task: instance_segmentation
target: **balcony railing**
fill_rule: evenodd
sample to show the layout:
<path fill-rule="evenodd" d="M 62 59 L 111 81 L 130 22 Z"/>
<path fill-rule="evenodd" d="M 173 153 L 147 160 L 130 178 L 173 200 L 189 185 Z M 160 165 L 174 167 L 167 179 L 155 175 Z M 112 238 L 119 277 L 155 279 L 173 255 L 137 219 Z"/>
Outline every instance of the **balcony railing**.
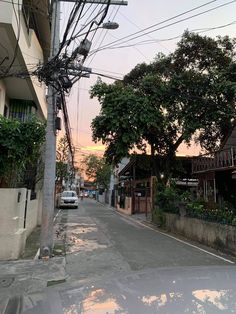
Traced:
<path fill-rule="evenodd" d="M 236 167 L 236 147 L 232 147 L 227 149 L 221 150 L 219 151 L 214 154 L 207 154 L 197 157 L 192 160 L 192 172 L 195 173 L 202 172 L 210 170 L 222 169 L 232 167 Z"/>

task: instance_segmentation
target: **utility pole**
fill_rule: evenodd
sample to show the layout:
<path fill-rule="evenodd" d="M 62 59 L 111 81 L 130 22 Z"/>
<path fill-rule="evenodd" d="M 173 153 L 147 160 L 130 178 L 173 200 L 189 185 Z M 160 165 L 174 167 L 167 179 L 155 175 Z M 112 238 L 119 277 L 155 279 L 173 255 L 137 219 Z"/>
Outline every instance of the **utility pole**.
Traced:
<path fill-rule="evenodd" d="M 47 120 L 45 154 L 44 182 L 43 191 L 42 217 L 41 226 L 40 249 L 40 258 L 52 257 L 53 243 L 53 225 L 55 188 L 56 168 L 56 128 L 55 124 L 56 114 L 56 91 L 52 86 L 48 86 L 48 97 Z M 50 58 L 53 58 L 57 53 L 59 49 L 60 39 L 60 1 L 71 2 L 75 2 L 78 0 L 52 0 L 52 17 L 51 40 L 51 45 Z M 85 3 L 119 5 L 127 5 L 127 1 L 119 0 L 84 0 Z"/>
<path fill-rule="evenodd" d="M 48 104 L 47 109 L 47 120 L 45 154 L 44 182 L 43 189 L 42 219 L 41 224 L 40 252 L 40 258 L 45 257 L 52 257 L 53 241 L 53 225 L 54 207 L 55 199 L 54 201 L 55 189 L 56 165 L 56 128 L 55 124 L 56 114 L 56 99 L 55 90 L 52 86 L 48 86 L 48 95 L 47 100 Z M 60 28 L 60 2 L 57 0 L 53 0 L 52 5 L 52 18 L 51 39 L 51 43 L 50 58 L 53 58 L 56 54 L 59 48 L 60 38 L 59 40 Z"/>

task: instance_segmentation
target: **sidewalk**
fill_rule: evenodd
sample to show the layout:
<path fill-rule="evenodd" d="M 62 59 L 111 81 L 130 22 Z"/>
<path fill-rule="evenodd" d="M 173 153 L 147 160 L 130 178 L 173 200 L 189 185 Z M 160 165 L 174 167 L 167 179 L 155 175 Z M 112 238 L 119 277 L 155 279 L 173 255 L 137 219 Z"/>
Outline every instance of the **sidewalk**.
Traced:
<path fill-rule="evenodd" d="M 21 258 L 21 259 L 13 261 L 0 261 L 0 313 L 18 313 L 18 306 L 20 312 L 20 305 L 22 296 L 32 293 L 37 293 L 42 291 L 47 287 L 65 281 L 67 277 L 65 269 L 66 262 L 64 256 L 56 256 L 49 260 L 40 260 L 35 257 L 39 247 L 40 241 L 40 227 L 37 227 L 28 238 L 27 241 L 25 251 Z"/>
<path fill-rule="evenodd" d="M 128 264 L 117 251 L 113 248 L 109 238 L 106 237 L 102 229 L 97 230 L 97 217 L 87 217 L 86 210 L 81 202 L 80 213 L 75 210 L 67 211 L 58 211 L 54 221 L 54 254 L 59 255 L 47 261 L 36 259 L 29 259 L 34 257 L 39 241 L 39 229 L 35 230 L 30 241 L 28 241 L 28 246 L 24 258 L 29 258 L 16 261 L 8 261 L 0 262 L 0 313 L 8 313 L 5 309 L 10 306 L 16 309 L 21 303 L 24 296 L 34 293 L 40 297 L 46 287 L 64 282 L 70 284 L 73 282 L 85 282 L 86 276 L 96 278 L 103 274 L 103 278 L 110 278 L 111 274 L 120 274 L 130 272 L 130 268 Z M 131 217 L 126 217 L 143 223 L 149 221 L 144 214 L 136 214 Z M 99 203 L 108 209 L 104 214 L 109 216 L 111 211 L 116 212 L 115 208 L 109 207 L 103 204 Z M 106 260 L 106 266 L 103 265 Z M 78 271 L 78 262 L 80 266 Z M 12 313 L 18 313 L 13 311 Z"/>
<path fill-rule="evenodd" d="M 13 296 L 24 295 L 31 293 L 38 292 L 44 290 L 48 286 L 58 282 L 66 281 L 65 262 L 65 257 L 55 257 L 47 261 L 39 260 L 26 260 L 8 261 L 4 261 L 0 262 L 0 313 L 4 313 L 7 305 Z M 16 307 L 17 300 L 14 299 L 15 304 L 13 305 Z M 17 313 L 16 311 L 11 313 Z"/>

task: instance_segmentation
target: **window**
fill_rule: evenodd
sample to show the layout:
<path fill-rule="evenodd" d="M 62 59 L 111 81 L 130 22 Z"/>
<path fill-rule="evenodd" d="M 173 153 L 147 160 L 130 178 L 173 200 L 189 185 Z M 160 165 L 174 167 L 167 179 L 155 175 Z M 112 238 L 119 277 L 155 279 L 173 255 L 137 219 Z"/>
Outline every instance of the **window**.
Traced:
<path fill-rule="evenodd" d="M 8 117 L 8 108 L 6 104 L 4 107 L 4 114 L 3 112 L 4 117 Z"/>
<path fill-rule="evenodd" d="M 10 102 L 9 114 L 9 118 L 16 119 L 17 119 L 23 122 L 27 121 L 31 115 L 36 113 L 36 106 L 34 102 L 32 101 L 27 100 L 11 99 Z"/>

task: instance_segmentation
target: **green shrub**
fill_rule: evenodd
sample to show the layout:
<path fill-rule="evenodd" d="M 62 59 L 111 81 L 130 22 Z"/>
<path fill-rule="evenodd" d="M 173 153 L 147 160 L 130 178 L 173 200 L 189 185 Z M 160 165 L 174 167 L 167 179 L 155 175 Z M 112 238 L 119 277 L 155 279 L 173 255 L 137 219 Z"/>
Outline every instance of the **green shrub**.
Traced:
<path fill-rule="evenodd" d="M 178 190 L 175 188 L 171 186 L 170 187 L 166 187 L 162 185 L 161 185 L 158 187 L 156 199 L 156 204 L 162 211 L 166 212 L 175 213 L 179 213 L 181 198 Z"/>
<path fill-rule="evenodd" d="M 236 219 L 235 210 L 231 204 L 227 202 L 223 202 L 220 207 L 217 203 L 208 203 L 201 199 L 194 199 L 190 192 L 183 192 L 178 189 L 173 185 L 166 187 L 160 184 L 157 188 L 156 204 L 155 208 L 153 212 L 153 221 L 157 220 L 159 225 L 164 223 L 163 212 L 179 214 L 181 208 L 186 210 L 186 215 L 189 217 L 196 218 L 212 222 L 215 222 L 223 224 L 227 224 L 236 226 Z"/>
<path fill-rule="evenodd" d="M 29 164 L 35 163 L 38 159 L 40 154 L 40 150 L 43 143 L 45 139 L 45 125 L 38 120 L 34 117 L 33 117 L 25 122 L 21 122 L 17 120 L 13 120 L 0 116 L 0 182 L 0 186 L 9 187 L 14 187 L 22 174 L 24 173 L 25 167 Z"/>

